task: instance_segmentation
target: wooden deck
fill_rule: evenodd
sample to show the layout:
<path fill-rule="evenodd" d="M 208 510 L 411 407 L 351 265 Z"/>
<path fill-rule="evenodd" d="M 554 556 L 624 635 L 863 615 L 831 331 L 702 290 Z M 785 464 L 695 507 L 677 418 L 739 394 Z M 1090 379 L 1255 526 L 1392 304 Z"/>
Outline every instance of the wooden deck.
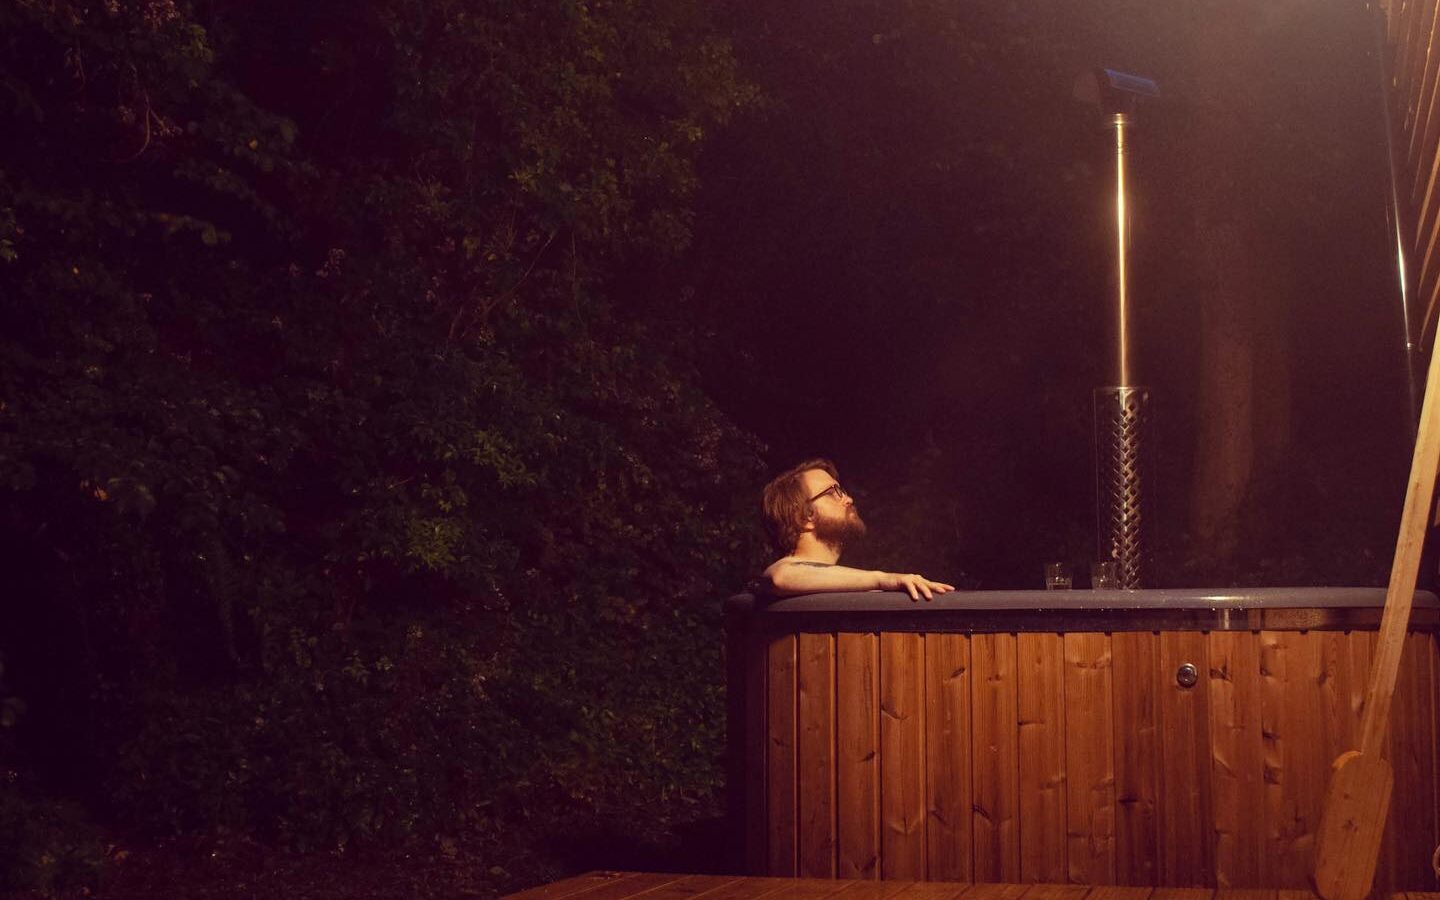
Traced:
<path fill-rule="evenodd" d="M 695 875 L 604 871 L 589 873 L 510 895 L 517 900 L 628 900 L 643 896 L 644 900 L 688 900 L 703 896 L 704 900 L 816 900 L 831 898 L 842 900 L 1036 900 L 1317 900 L 1310 891 L 1259 889 L 1162 888 L 1047 884 L 971 884 L 951 882 L 876 881 Z M 1440 892 L 1401 892 L 1374 896 L 1402 900 L 1440 900 Z"/>

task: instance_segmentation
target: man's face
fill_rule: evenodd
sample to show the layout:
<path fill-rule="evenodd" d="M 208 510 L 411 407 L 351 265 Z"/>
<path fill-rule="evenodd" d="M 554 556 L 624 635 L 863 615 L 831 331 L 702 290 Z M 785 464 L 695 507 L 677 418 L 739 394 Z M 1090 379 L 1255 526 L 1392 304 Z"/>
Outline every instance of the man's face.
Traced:
<path fill-rule="evenodd" d="M 801 475 L 807 498 L 812 498 L 814 534 L 821 542 L 838 550 L 864 536 L 866 530 L 853 501 L 839 486 L 835 478 L 823 470 L 811 469 Z"/>

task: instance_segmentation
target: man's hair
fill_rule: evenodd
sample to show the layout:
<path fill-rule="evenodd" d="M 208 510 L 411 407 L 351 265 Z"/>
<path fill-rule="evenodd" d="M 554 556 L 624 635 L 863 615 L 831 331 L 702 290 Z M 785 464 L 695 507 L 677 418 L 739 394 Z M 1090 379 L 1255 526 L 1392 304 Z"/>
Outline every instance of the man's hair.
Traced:
<path fill-rule="evenodd" d="M 810 459 L 798 464 L 775 477 L 765 486 L 762 496 L 762 509 L 766 528 L 774 548 L 784 556 L 793 552 L 807 519 L 811 514 L 813 506 L 805 491 L 801 476 L 808 470 L 822 470 L 838 480 L 838 474 L 834 463 L 827 459 Z"/>

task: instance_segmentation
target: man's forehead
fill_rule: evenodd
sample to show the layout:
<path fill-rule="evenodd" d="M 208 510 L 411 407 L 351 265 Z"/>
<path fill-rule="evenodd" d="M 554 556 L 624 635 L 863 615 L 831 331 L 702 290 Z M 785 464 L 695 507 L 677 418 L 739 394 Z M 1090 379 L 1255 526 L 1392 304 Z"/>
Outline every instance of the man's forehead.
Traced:
<path fill-rule="evenodd" d="M 811 496 L 824 490 L 836 482 L 835 478 L 823 469 L 809 469 L 801 474 L 802 483 L 807 489 L 807 495 Z"/>

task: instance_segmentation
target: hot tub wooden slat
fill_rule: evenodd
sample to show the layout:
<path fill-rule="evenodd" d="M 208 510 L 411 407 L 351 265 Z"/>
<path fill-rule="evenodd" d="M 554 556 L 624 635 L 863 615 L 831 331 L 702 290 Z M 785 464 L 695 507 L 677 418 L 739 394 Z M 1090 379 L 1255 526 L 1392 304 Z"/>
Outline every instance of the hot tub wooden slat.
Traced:
<path fill-rule="evenodd" d="M 926 877 L 925 854 L 925 808 L 924 707 L 922 689 L 922 635 L 890 633 L 880 636 L 880 705 L 882 877 L 889 879 L 922 879 Z"/>
<path fill-rule="evenodd" d="M 1018 784 L 1016 636 L 1011 634 L 977 634 L 972 638 L 973 706 L 975 720 L 973 725 L 974 869 L 976 879 L 987 882 L 1012 882 L 1019 881 Z"/>
<path fill-rule="evenodd" d="M 1086 714 L 1065 716 L 1065 759 L 1063 771 L 1066 795 L 1067 881 L 1084 884 L 1107 884 L 1115 881 L 1115 782 L 1113 736 L 1112 642 L 1109 635 L 1072 633 L 1063 636 L 1064 680 L 1064 710 L 1084 710 Z"/>
<path fill-rule="evenodd" d="M 972 688 L 969 642 L 962 634 L 930 634 L 925 636 L 927 745 L 926 750 L 927 792 L 926 807 L 929 812 L 927 834 L 928 877 L 939 880 L 968 881 L 973 877 L 972 854 L 973 829 L 972 824 L 971 698 Z"/>
<path fill-rule="evenodd" d="M 1255 813 L 1265 794 L 1263 777 L 1263 753 L 1258 648 L 1251 635 L 1229 632 L 1209 635 L 1209 677 L 1217 883 L 1223 887 L 1266 884 L 1264 844 L 1264 817 Z"/>
<path fill-rule="evenodd" d="M 745 803 L 743 819 L 746 868 L 751 872 L 762 872 L 767 870 L 769 846 L 766 773 L 767 759 L 767 729 L 764 716 L 767 704 L 768 662 L 767 639 L 760 633 L 746 633 L 734 644 L 747 648 L 747 658 L 730 670 L 744 673 L 745 706 L 736 713 L 736 721 L 750 721 L 741 741 L 733 741 L 735 745 L 743 744 L 746 756 L 746 770 L 743 776 Z"/>
<path fill-rule="evenodd" d="M 806 877 L 834 878 L 836 874 L 835 803 L 835 764 L 834 703 L 835 671 L 833 634 L 806 634 L 798 635 L 799 668 L 798 673 L 799 793 L 809 801 L 803 806 L 799 834 L 799 875 Z"/>
<path fill-rule="evenodd" d="M 1158 875 L 1156 870 L 1158 825 L 1157 766 L 1159 758 L 1157 680 L 1158 636 L 1148 632 L 1122 632 L 1111 635 L 1114 700 L 1114 738 L 1116 778 L 1116 882 L 1125 885 L 1154 885 Z"/>
<path fill-rule="evenodd" d="M 1321 642 L 1298 632 L 1268 631 L 1260 633 L 1260 679 L 1262 687 L 1262 717 L 1266 751 L 1265 766 L 1266 787 L 1263 811 L 1267 830 L 1266 855 L 1271 883 L 1293 885 L 1304 883 L 1313 869 L 1315 836 L 1320 820 L 1325 787 L 1332 761 L 1344 749 L 1336 745 L 1336 733 L 1326 735 L 1322 686 Z M 1349 725 L 1340 731 L 1351 732 Z"/>
<path fill-rule="evenodd" d="M 875 634 L 837 634 L 837 694 L 847 701 L 837 706 L 838 872 L 841 878 L 876 878 L 879 873 L 879 807 L 878 674 L 878 639 Z"/>
<path fill-rule="evenodd" d="M 1196 632 L 1165 632 L 1160 635 L 1158 669 L 1150 676 L 1158 679 L 1160 767 L 1165 776 L 1160 781 L 1158 817 L 1159 880 L 1162 885 L 1179 887 L 1202 885 L 1214 880 L 1214 835 L 1212 827 L 1208 695 L 1203 678 L 1194 688 L 1179 687 L 1174 676 L 1182 664 L 1204 665 L 1208 657 L 1204 634 Z"/>
<path fill-rule="evenodd" d="M 1061 635 L 1051 633 L 1024 633 L 1016 636 L 1016 667 L 1019 762 L 1019 816 L 1020 882 L 1061 883 L 1066 881 L 1065 761 L 1062 670 L 1063 650 Z"/>
<path fill-rule="evenodd" d="M 768 649 L 767 699 L 769 708 L 766 775 L 768 802 L 769 856 L 768 874 L 778 876 L 796 875 L 797 835 L 796 822 L 797 803 L 796 752 L 796 696 L 797 640 L 795 635 L 781 635 L 771 639 Z"/>
<path fill-rule="evenodd" d="M 1395 786 L 1381 852 L 1379 869 L 1389 875 L 1387 879 L 1377 873 L 1377 887 L 1385 891 L 1434 881 L 1430 857 L 1437 843 L 1433 816 L 1436 779 L 1433 752 L 1435 747 L 1433 698 L 1434 690 L 1431 673 L 1432 643 L 1423 635 L 1408 635 L 1404 646 L 1392 709 L 1389 757 L 1394 772 Z"/>

